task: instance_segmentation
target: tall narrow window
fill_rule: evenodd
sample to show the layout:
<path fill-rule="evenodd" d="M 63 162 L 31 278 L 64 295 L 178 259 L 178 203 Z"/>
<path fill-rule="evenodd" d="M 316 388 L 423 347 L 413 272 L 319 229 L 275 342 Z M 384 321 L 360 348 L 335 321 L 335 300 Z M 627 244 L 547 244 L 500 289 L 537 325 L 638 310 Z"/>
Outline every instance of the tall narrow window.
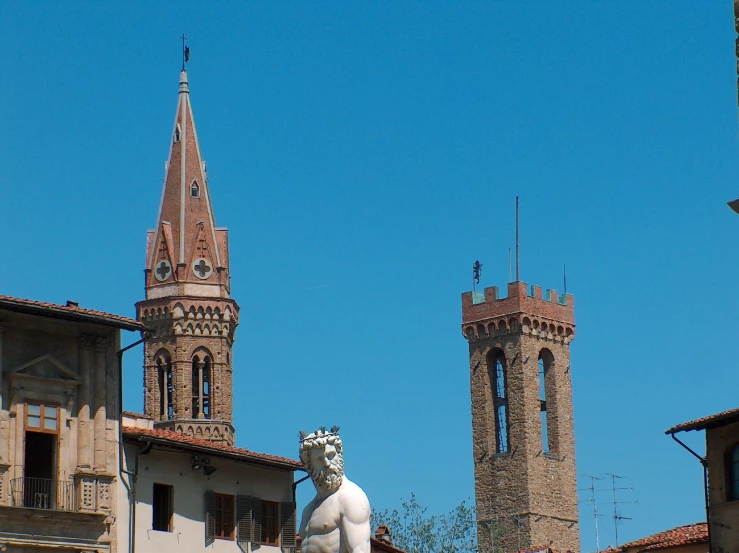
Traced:
<path fill-rule="evenodd" d="M 235 527 L 234 516 L 234 495 L 215 494 L 215 538 L 233 540 Z"/>
<path fill-rule="evenodd" d="M 173 486 L 169 485 L 154 483 L 153 486 L 152 509 L 152 529 L 157 531 L 172 532 L 173 502 Z"/>
<path fill-rule="evenodd" d="M 274 545 L 278 545 L 279 531 L 278 512 L 279 504 L 280 503 L 268 501 L 262 501 L 262 518 L 261 522 L 262 530 L 262 535 L 261 540 L 263 544 Z"/>
<path fill-rule="evenodd" d="M 727 457 L 727 465 L 726 469 L 727 479 L 727 500 L 730 501 L 739 500 L 739 444 L 735 444 L 729 451 Z"/>
<path fill-rule="evenodd" d="M 191 197 L 194 198 L 199 198 L 200 196 L 200 189 L 198 184 L 196 180 L 194 180 L 191 185 L 190 192 Z"/>
<path fill-rule="evenodd" d="M 213 365 L 212 359 L 209 353 L 205 350 L 201 350 L 193 357 L 192 364 L 192 378 L 191 382 L 192 398 L 192 418 L 211 418 L 212 369 Z"/>
<path fill-rule="evenodd" d="M 198 418 L 200 411 L 200 377 L 202 366 L 199 356 L 197 355 L 193 357 L 191 369 L 192 368 L 191 390 L 192 394 L 192 418 Z"/>
<path fill-rule="evenodd" d="M 556 372 L 554 368 L 555 358 L 549 349 L 544 348 L 540 351 L 538 359 L 539 392 L 540 398 L 541 444 L 543 453 L 559 454 L 558 447 L 558 439 L 559 433 L 558 429 L 557 390 Z"/>
<path fill-rule="evenodd" d="M 173 142 L 175 143 L 179 143 L 180 141 L 181 128 L 179 123 L 177 123 L 173 137 Z"/>
<path fill-rule="evenodd" d="M 546 373 L 548 368 L 542 355 L 539 356 L 538 363 L 539 386 L 540 396 L 540 409 L 541 429 L 542 451 L 546 453 L 549 452 L 550 448 L 548 429 L 548 418 L 546 394 Z"/>
<path fill-rule="evenodd" d="M 202 410 L 204 418 L 211 418 L 210 404 L 211 404 L 210 398 L 211 388 L 211 362 L 210 357 L 206 357 L 203 364 L 201 385 L 202 403 Z"/>
<path fill-rule="evenodd" d="M 495 414 L 496 448 L 496 453 L 505 453 L 509 451 L 509 418 L 507 388 L 506 361 L 503 352 L 499 351 L 493 354 L 489 360 L 489 365 L 492 369 L 491 379 L 491 383 L 493 390 L 493 403 Z"/>
<path fill-rule="evenodd" d="M 171 361 L 167 353 L 159 354 L 156 362 L 157 366 L 159 390 L 160 402 L 160 419 L 164 419 L 169 420 L 174 418 L 174 407 L 173 403 L 174 387 Z"/>

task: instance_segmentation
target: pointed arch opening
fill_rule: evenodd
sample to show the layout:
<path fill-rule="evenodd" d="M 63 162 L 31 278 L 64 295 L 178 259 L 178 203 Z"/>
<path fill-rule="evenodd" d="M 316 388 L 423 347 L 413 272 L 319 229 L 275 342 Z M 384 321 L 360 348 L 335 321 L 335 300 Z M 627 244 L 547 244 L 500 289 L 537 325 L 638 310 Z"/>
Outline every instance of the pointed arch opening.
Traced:
<path fill-rule="evenodd" d="M 509 413 L 508 396 L 507 373 L 507 364 L 505 356 L 501 349 L 491 350 L 487 357 L 488 374 L 493 398 L 494 421 L 495 429 L 495 453 L 499 454 L 509 452 L 510 448 L 509 429 Z"/>
<path fill-rule="evenodd" d="M 156 359 L 158 381 L 159 403 L 159 420 L 170 420 L 174 418 L 174 388 L 172 364 L 170 354 L 165 350 L 157 352 Z"/>
<path fill-rule="evenodd" d="M 206 349 L 202 348 L 195 352 L 192 358 L 191 369 L 192 411 L 192 418 L 200 418 L 211 419 L 212 392 L 212 380 L 213 366 L 212 355 Z"/>
<path fill-rule="evenodd" d="M 539 354 L 538 361 L 538 371 L 540 399 L 541 444 L 542 453 L 553 453 L 556 449 L 553 418 L 555 404 L 553 400 L 555 399 L 554 390 L 554 357 L 550 350 L 546 349 L 542 349 Z"/>
<path fill-rule="evenodd" d="M 193 181 L 190 186 L 190 194 L 191 198 L 200 198 L 200 187 L 197 181 L 198 180 L 193 180 Z"/>

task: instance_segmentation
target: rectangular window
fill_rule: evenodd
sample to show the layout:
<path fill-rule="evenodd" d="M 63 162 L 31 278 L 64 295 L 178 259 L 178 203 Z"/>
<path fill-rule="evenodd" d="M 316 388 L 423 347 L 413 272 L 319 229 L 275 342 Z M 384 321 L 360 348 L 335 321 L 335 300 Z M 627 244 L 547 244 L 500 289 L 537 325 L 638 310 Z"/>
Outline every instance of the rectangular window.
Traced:
<path fill-rule="evenodd" d="M 279 503 L 268 501 L 262 501 L 262 518 L 261 522 L 262 530 L 262 543 L 270 545 L 278 545 L 279 535 Z"/>
<path fill-rule="evenodd" d="M 55 405 L 51 405 L 39 403 L 26 403 L 26 418 L 25 423 L 26 429 L 36 432 L 47 432 L 57 434 L 59 431 L 59 407 Z"/>
<path fill-rule="evenodd" d="M 234 495 L 215 494 L 215 538 L 233 540 L 235 524 L 234 519 Z"/>
<path fill-rule="evenodd" d="M 172 522 L 174 510 L 173 499 L 173 486 L 169 485 L 154 483 L 153 486 L 152 512 L 152 529 L 157 531 L 172 532 L 173 528 Z"/>

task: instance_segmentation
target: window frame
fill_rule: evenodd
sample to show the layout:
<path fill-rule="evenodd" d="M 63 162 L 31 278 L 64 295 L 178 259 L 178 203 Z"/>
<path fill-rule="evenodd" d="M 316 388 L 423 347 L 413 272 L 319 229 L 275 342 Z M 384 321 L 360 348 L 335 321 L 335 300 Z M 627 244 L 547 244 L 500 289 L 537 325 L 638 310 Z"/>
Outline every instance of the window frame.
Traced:
<path fill-rule="evenodd" d="M 495 436 L 495 455 L 508 455 L 511 449 L 510 438 L 510 417 L 508 395 L 508 386 L 507 361 L 505 354 L 502 350 L 495 350 L 490 353 L 489 361 L 492 361 L 492 366 L 489 370 L 489 374 L 492 376 L 491 383 L 494 414 Z M 499 363 L 501 371 L 497 371 Z M 502 383 L 498 380 L 502 377 Z M 498 395 L 500 391 L 503 395 Z M 500 416 L 502 411 L 503 417 Z"/>
<path fill-rule="evenodd" d="M 193 180 L 190 186 L 190 198 L 196 199 L 200 199 L 201 197 L 201 192 L 200 185 L 197 180 L 196 178 L 195 180 Z"/>
<path fill-rule="evenodd" d="M 172 533 L 174 529 L 174 486 L 169 484 L 163 484 L 155 481 L 152 486 L 152 530 L 155 531 Z M 165 489 L 167 499 L 165 504 L 167 515 L 168 513 L 167 520 L 166 529 L 154 527 L 158 517 L 156 509 L 157 488 Z"/>
<path fill-rule="evenodd" d="M 236 525 L 235 520 L 235 496 L 228 494 L 214 493 L 214 516 L 215 528 L 214 539 L 220 539 L 234 541 Z M 224 509 L 222 501 L 226 500 L 230 502 L 230 510 Z M 223 513 L 230 513 L 230 521 L 223 521 Z M 224 527 L 228 527 L 231 532 L 227 535 L 223 535 Z M 219 508 L 219 500 L 221 503 L 221 508 Z"/>
<path fill-rule="evenodd" d="M 727 450 L 725 456 L 726 502 L 739 501 L 739 442 L 732 444 Z M 733 459 L 735 452 L 737 453 L 737 461 Z"/>
<path fill-rule="evenodd" d="M 24 430 L 27 431 L 60 435 L 60 420 L 61 408 L 59 404 L 52 402 L 32 400 L 27 399 L 24 403 Z M 56 409 L 56 427 L 54 430 L 45 428 L 44 421 L 49 417 L 45 417 L 44 413 L 46 407 L 52 407 Z M 29 415 L 29 405 L 39 406 L 40 410 L 39 418 L 40 420 L 40 426 L 36 427 L 29 425 L 28 421 Z"/>
<path fill-rule="evenodd" d="M 280 502 L 271 501 L 261 499 L 262 508 L 260 524 L 262 529 L 261 534 L 261 539 L 260 543 L 264 545 L 276 546 L 280 545 L 281 530 L 280 519 Z M 274 540 L 270 541 L 268 534 L 268 520 L 274 520 Z M 274 511 L 274 517 L 268 517 L 268 507 Z"/>

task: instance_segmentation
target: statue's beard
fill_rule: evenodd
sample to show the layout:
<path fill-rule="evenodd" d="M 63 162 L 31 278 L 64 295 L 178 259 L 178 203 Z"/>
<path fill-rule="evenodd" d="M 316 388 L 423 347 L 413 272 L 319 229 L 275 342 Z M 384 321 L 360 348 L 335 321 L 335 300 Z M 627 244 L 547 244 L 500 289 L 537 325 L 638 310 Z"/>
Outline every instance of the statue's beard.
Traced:
<path fill-rule="evenodd" d="M 315 486 L 331 493 L 335 492 L 340 487 L 344 473 L 343 468 L 343 460 L 340 460 L 338 464 L 322 468 L 318 468 L 314 467 L 310 472 L 313 483 L 314 482 Z"/>

